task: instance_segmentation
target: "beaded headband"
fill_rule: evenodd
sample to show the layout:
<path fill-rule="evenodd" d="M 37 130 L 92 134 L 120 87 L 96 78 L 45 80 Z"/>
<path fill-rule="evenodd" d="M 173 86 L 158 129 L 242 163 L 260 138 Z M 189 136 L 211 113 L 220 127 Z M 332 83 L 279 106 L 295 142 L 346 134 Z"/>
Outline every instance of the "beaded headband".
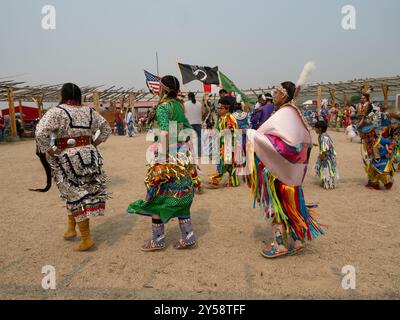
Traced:
<path fill-rule="evenodd" d="M 170 90 L 167 86 L 162 83 L 160 79 L 160 89 L 163 89 L 164 91 L 169 92 Z M 159 91 L 161 92 L 162 90 Z"/>
<path fill-rule="evenodd" d="M 160 94 L 163 90 L 166 94 L 168 94 L 173 91 L 175 91 L 175 90 L 168 87 L 160 80 Z M 179 91 L 179 89 L 177 92 L 178 95 Z"/>
<path fill-rule="evenodd" d="M 288 93 L 286 89 L 281 85 L 277 86 L 276 90 L 280 91 L 282 93 L 286 96 L 288 96 Z"/>

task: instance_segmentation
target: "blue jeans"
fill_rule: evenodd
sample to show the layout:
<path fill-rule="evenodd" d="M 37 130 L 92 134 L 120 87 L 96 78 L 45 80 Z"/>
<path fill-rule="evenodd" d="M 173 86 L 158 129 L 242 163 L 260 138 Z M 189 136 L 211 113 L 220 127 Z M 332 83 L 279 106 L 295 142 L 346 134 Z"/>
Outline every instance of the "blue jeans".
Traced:
<path fill-rule="evenodd" d="M 132 137 L 134 129 L 133 122 L 129 122 L 127 125 L 128 135 L 130 137 Z"/>
<path fill-rule="evenodd" d="M 123 123 L 117 123 L 117 129 L 118 135 L 122 136 L 123 134 L 124 136 L 124 132 Z"/>

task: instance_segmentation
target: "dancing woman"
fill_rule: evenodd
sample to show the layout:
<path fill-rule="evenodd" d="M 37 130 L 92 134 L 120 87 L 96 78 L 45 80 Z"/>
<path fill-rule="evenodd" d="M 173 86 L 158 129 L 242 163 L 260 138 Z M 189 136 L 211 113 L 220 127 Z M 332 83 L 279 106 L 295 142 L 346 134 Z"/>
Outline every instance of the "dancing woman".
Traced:
<path fill-rule="evenodd" d="M 106 200 L 109 196 L 106 191 L 105 185 L 107 178 L 102 168 L 102 157 L 97 146 L 106 141 L 111 133 L 111 129 L 107 121 L 98 113 L 89 107 L 82 105 L 81 89 L 72 83 L 67 83 L 61 89 L 61 104 L 47 111 L 36 127 L 37 152 L 41 159 L 42 163 L 49 164 L 52 169 L 46 171 L 47 175 L 52 174 L 59 191 L 61 198 L 65 201 L 68 215 L 68 227 L 64 237 L 67 241 L 78 236 L 75 229 L 77 223 L 81 234 L 81 242 L 74 251 L 86 251 L 93 247 L 94 243 L 90 237 L 89 221 L 90 217 L 104 215 Z M 96 140 L 92 139 L 99 129 L 101 133 Z M 46 191 L 50 188 L 48 182 L 48 188 L 38 191 Z"/>
<path fill-rule="evenodd" d="M 188 151 L 184 151 L 186 143 L 182 142 L 177 143 L 170 140 L 171 133 L 170 131 L 171 125 L 177 124 L 178 134 L 183 130 L 192 128 L 184 113 L 184 107 L 178 96 L 180 85 L 178 79 L 172 76 L 166 76 L 161 79 L 160 86 L 160 94 L 161 100 L 155 111 L 154 116 L 162 135 L 170 142 L 166 154 L 165 160 L 156 160 L 149 167 L 145 181 L 147 192 L 146 199 L 133 202 L 128 208 L 128 214 L 138 214 L 152 217 L 152 238 L 142 247 L 142 251 L 152 251 L 161 250 L 166 247 L 165 236 L 165 225 L 173 218 L 178 218 L 181 232 L 181 239 L 175 247 L 177 249 L 186 249 L 193 248 L 196 244 L 196 238 L 193 230 L 190 211 L 194 196 L 194 189 L 196 182 L 195 167 Z M 171 154 L 172 152 L 176 153 L 176 159 Z"/>
<path fill-rule="evenodd" d="M 321 235 L 323 231 L 314 217 L 314 212 L 308 208 L 305 203 L 302 185 L 306 174 L 312 143 L 309 127 L 298 109 L 292 101 L 298 93 L 301 86 L 305 84 L 313 67 L 313 64 L 307 64 L 297 86 L 291 82 L 283 82 L 276 89 L 274 101 L 277 111 L 272 117 L 257 130 L 249 130 L 248 143 L 248 163 L 250 167 L 249 185 L 256 200 L 265 211 L 265 217 L 271 219 L 274 242 L 269 246 L 262 250 L 262 255 L 267 258 L 273 258 L 285 255 L 292 255 L 305 248 L 305 239 L 311 240 Z"/>

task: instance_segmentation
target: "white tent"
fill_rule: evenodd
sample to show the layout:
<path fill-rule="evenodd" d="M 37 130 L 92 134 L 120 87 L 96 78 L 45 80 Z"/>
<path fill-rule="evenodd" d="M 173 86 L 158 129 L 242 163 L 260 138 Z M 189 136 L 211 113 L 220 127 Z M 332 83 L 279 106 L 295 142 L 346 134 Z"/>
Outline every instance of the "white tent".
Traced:
<path fill-rule="evenodd" d="M 301 105 L 305 106 L 308 105 L 313 105 L 313 100 L 308 100 Z"/>

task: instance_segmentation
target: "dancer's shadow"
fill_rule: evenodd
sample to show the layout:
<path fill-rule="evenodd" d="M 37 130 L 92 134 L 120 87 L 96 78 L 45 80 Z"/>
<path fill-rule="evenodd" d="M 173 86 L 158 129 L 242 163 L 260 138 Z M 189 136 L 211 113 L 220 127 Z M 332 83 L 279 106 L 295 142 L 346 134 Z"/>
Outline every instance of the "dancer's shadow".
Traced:
<path fill-rule="evenodd" d="M 118 186 L 122 184 L 124 184 L 128 182 L 127 179 L 126 179 L 122 177 L 117 175 L 112 175 L 114 176 L 110 176 L 110 181 L 107 185 L 110 187 Z"/>
<path fill-rule="evenodd" d="M 350 184 L 359 186 L 360 185 L 364 185 L 368 182 L 367 181 L 366 175 L 365 177 L 349 178 L 340 178 L 338 182 L 340 184 Z"/>
<path fill-rule="evenodd" d="M 264 241 L 265 241 L 268 243 L 272 243 L 273 241 L 273 237 L 271 229 L 271 227 L 269 224 L 265 223 L 264 225 L 257 225 L 254 229 L 253 234 L 253 238 L 255 241 L 256 242 L 260 244 Z"/>
<path fill-rule="evenodd" d="M 111 246 L 118 242 L 122 238 L 130 233 L 136 222 L 137 221 L 136 216 L 129 216 L 126 214 L 119 214 L 108 219 L 103 223 L 95 227 L 92 232 L 95 239 L 97 243 L 102 243 L 104 242 Z"/>
<path fill-rule="evenodd" d="M 314 180 L 310 183 L 314 186 L 317 186 L 322 188 L 321 183 L 318 179 L 312 179 Z"/>
<path fill-rule="evenodd" d="M 205 209 L 198 209 L 200 210 L 193 211 L 191 215 L 192 219 L 193 227 L 197 240 L 199 240 L 203 236 L 208 233 L 210 227 L 209 220 L 210 215 L 210 211 Z M 180 238 L 180 233 L 179 222 L 177 218 L 170 221 L 173 226 L 168 232 L 167 238 L 173 243 L 177 243 Z"/>

